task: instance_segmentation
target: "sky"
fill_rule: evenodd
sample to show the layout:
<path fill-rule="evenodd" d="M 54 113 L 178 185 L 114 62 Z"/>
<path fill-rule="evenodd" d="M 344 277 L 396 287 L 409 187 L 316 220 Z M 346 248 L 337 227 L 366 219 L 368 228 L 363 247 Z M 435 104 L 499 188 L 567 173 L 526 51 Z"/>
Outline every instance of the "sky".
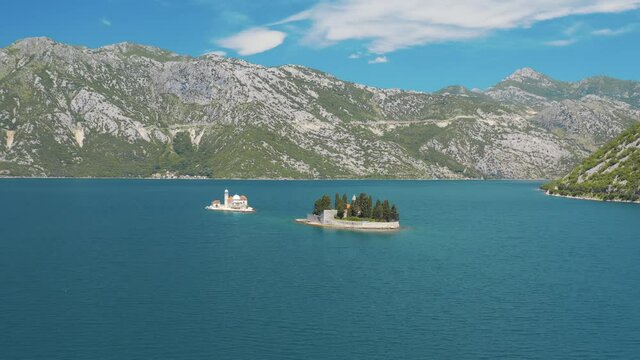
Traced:
<path fill-rule="evenodd" d="M 285 0 L 57 0 L 3 0 L 0 6 L 0 48 L 24 37 L 46 36 L 60 42 L 93 48 L 125 41 L 160 47 L 181 54 L 196 56 L 213 52 L 267 66 L 299 64 L 330 73 L 341 79 L 378 87 L 426 91 L 434 91 L 449 85 L 463 85 L 469 88 L 486 89 L 519 68 L 530 67 L 559 80 L 576 81 L 590 76 L 603 75 L 640 81 L 640 0 Z"/>

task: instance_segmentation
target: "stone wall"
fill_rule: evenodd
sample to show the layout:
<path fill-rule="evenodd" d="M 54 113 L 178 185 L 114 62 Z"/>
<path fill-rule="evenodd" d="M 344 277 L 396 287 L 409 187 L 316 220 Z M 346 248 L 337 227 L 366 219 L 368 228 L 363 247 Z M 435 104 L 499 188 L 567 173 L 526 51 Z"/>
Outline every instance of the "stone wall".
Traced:
<path fill-rule="evenodd" d="M 331 224 L 335 222 L 336 221 L 335 217 L 337 216 L 337 210 L 324 210 L 322 214 L 320 216 L 320 222 L 323 224 Z"/>
<path fill-rule="evenodd" d="M 339 220 L 335 219 L 336 213 L 337 215 L 337 210 L 325 210 L 320 217 L 320 223 L 324 225 L 347 228 L 360 229 L 377 229 L 381 230 L 398 229 L 400 226 L 398 221 L 394 222 L 379 222 L 357 221 L 353 221 Z"/>

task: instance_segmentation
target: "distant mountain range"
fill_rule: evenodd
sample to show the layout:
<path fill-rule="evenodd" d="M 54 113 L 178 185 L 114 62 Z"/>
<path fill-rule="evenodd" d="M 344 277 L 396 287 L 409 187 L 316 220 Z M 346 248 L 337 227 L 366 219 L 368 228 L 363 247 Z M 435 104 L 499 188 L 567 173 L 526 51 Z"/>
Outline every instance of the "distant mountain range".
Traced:
<path fill-rule="evenodd" d="M 557 81 L 528 68 L 517 71 L 485 92 L 454 85 L 433 93 L 374 88 L 343 81 L 323 72 L 296 65 L 264 67 L 236 59 L 210 55 L 194 58 L 143 45 L 124 43 L 91 49 L 58 43 L 46 38 L 27 38 L 0 50 L 0 176 L 76 176 L 125 177 L 184 175 L 230 178 L 545 178 L 562 176 L 592 152 L 640 119 L 640 82 L 595 77 L 572 83 Z"/>
<path fill-rule="evenodd" d="M 640 124 L 637 124 L 604 146 L 584 161 L 564 177 L 543 186 L 550 194 L 557 195 L 608 200 L 619 200 L 640 202 Z"/>

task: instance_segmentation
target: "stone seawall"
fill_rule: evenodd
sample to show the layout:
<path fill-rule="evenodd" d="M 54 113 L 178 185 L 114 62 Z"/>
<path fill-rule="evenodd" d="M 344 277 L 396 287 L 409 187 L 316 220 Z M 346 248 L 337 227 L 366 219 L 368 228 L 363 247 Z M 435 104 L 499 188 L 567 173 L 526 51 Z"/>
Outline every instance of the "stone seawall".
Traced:
<path fill-rule="evenodd" d="M 348 229 L 371 230 L 396 230 L 400 228 L 400 225 L 398 221 L 392 222 L 380 222 L 358 221 L 341 220 L 335 219 L 336 210 L 326 210 L 320 215 L 309 214 L 306 219 L 296 219 L 297 222 L 309 225 L 327 227 Z"/>
<path fill-rule="evenodd" d="M 388 230 L 399 229 L 399 222 L 379 222 L 357 221 L 336 220 L 332 222 L 327 224 L 327 226 L 347 228 L 357 229 L 378 230 Z"/>

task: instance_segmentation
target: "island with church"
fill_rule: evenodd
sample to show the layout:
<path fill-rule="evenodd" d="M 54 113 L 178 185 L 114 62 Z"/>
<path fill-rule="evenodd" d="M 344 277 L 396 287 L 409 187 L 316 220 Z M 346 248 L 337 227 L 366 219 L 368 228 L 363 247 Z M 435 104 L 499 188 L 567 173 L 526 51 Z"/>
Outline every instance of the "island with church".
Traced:
<path fill-rule="evenodd" d="M 314 205 L 313 212 L 302 219 L 295 219 L 299 223 L 314 226 L 355 230 L 398 230 L 400 226 L 399 220 L 400 216 L 397 207 L 386 200 L 376 200 L 375 205 L 372 196 L 365 193 L 361 193 L 357 196 L 353 195 L 349 203 L 346 194 L 340 196 L 337 192 L 332 206 L 331 196 L 325 195 L 315 201 Z"/>
<path fill-rule="evenodd" d="M 208 210 L 218 211 L 241 212 L 246 213 L 255 212 L 255 209 L 254 209 L 248 205 L 248 198 L 244 195 L 240 195 L 236 194 L 230 197 L 228 189 L 225 189 L 224 196 L 222 201 L 218 200 L 213 200 L 211 204 L 205 207 Z"/>

